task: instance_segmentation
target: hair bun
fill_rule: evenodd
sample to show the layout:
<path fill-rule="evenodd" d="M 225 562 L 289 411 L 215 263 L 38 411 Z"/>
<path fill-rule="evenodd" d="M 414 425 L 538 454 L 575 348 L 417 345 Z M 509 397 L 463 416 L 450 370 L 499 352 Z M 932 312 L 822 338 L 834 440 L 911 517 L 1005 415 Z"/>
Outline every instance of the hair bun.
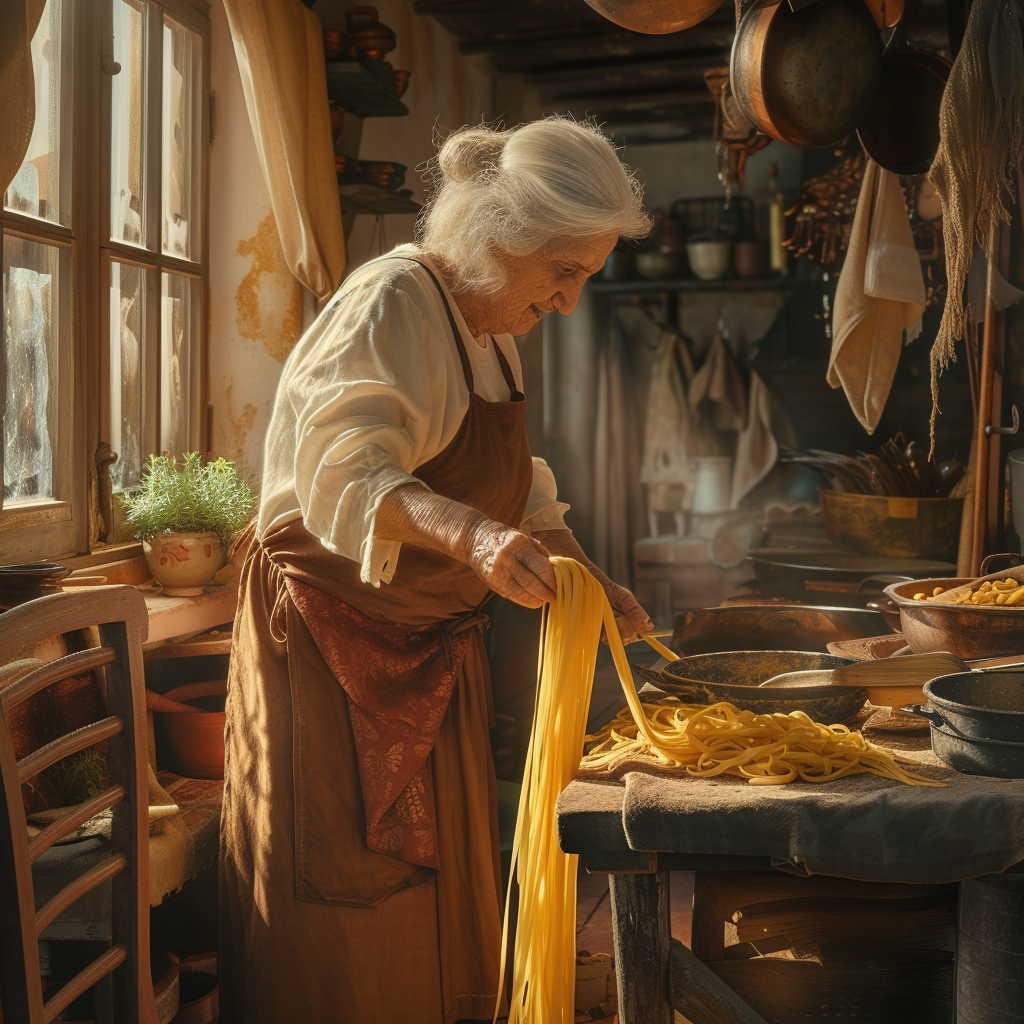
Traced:
<path fill-rule="evenodd" d="M 494 130 L 482 126 L 462 129 L 450 136 L 443 144 L 438 153 L 438 167 L 445 178 L 456 183 L 467 181 L 484 171 L 495 170 L 500 166 L 502 151 L 511 132 Z"/>

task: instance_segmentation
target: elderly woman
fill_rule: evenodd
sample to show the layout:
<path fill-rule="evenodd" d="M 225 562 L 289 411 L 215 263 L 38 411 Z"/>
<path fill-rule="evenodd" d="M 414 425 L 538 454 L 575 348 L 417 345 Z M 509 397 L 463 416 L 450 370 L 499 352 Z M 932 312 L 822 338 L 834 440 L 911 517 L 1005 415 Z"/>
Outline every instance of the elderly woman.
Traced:
<path fill-rule="evenodd" d="M 572 555 L 589 565 L 608 593 L 625 636 L 653 628 L 633 597 L 591 566 L 563 523 L 551 471 L 528 450 L 519 359 L 513 341 L 550 312 L 571 313 L 587 278 L 600 269 L 618 237 L 639 238 L 649 227 L 637 190 L 608 141 L 591 126 L 556 117 L 502 132 L 478 127 L 450 137 L 438 153 L 436 191 L 422 222 L 418 246 L 403 246 L 353 272 L 298 345 L 284 368 L 269 429 L 259 522 L 243 570 L 229 685 L 221 871 L 223 1020 L 251 1024 L 442 1024 L 491 1017 L 499 984 L 500 881 L 494 772 L 489 745 L 490 687 L 483 643 L 483 606 L 492 592 L 534 609 L 555 596 L 549 553 Z"/>

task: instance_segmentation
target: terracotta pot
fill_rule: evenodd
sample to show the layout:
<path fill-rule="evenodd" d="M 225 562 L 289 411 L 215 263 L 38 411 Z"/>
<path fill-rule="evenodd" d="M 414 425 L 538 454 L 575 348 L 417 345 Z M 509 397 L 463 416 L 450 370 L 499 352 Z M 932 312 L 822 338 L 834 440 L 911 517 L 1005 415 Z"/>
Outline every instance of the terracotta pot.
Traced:
<path fill-rule="evenodd" d="M 394 89 L 396 97 L 401 97 L 406 91 L 408 87 L 410 77 L 412 72 L 408 70 L 395 69 L 393 73 L 394 81 Z"/>
<path fill-rule="evenodd" d="M 395 31 L 380 23 L 377 9 L 371 6 L 357 6 L 346 10 L 347 30 L 351 45 L 351 54 L 355 59 L 372 60 L 380 60 L 397 45 Z"/>
<path fill-rule="evenodd" d="M 226 680 L 190 684 L 175 688 L 163 695 L 166 699 L 187 706 L 189 710 L 158 713 L 157 725 L 159 729 L 158 747 L 161 751 L 161 762 L 172 771 L 186 778 L 203 779 L 222 779 L 224 774 L 224 728 L 225 722 L 224 701 L 227 691 Z"/>
<path fill-rule="evenodd" d="M 208 531 L 201 533 L 174 532 L 158 534 L 143 542 L 143 549 L 150 571 L 168 596 L 196 596 L 202 594 L 205 586 L 226 562 L 225 546 L 216 532 Z"/>
<path fill-rule="evenodd" d="M 734 243 L 734 268 L 738 277 L 745 278 L 759 278 L 765 275 L 767 267 L 767 249 L 765 243 L 755 240 L 745 240 Z"/>
<path fill-rule="evenodd" d="M 336 61 L 343 59 L 342 33 L 338 31 L 325 29 L 323 33 L 325 57 L 325 61 Z"/>

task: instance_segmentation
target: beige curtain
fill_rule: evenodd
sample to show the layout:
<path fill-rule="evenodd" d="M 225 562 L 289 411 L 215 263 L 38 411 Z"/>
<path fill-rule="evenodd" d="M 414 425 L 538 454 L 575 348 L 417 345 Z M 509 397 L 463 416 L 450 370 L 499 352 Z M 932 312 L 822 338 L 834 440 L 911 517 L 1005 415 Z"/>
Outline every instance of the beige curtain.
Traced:
<path fill-rule="evenodd" d="M 224 0 L 251 126 L 287 264 L 296 278 L 322 301 L 338 286 L 345 266 L 345 249 L 330 127 L 321 26 L 317 17 L 298 0 Z"/>
<path fill-rule="evenodd" d="M 46 0 L 5 0 L 0 5 L 0 94 L 3 98 L 0 108 L 0 139 L 4 140 L 0 148 L 0 193 L 4 192 L 19 170 L 28 148 L 35 120 L 35 87 L 30 48 L 32 38 L 38 25 Z"/>

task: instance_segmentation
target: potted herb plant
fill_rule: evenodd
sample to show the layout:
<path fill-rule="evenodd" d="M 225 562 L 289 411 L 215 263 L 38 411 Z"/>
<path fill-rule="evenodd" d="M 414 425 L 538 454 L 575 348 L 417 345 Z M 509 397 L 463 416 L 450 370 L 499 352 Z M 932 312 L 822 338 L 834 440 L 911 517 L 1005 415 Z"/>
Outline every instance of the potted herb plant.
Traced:
<path fill-rule="evenodd" d="M 232 535 L 246 524 L 257 501 L 251 489 L 237 474 L 233 464 L 221 458 L 204 464 L 199 452 L 183 454 L 181 465 L 172 454 L 151 455 L 138 488 L 119 496 L 128 521 L 143 544 L 143 550 L 151 572 L 166 594 L 173 596 L 194 596 L 202 593 L 205 586 L 225 563 L 228 544 Z"/>

